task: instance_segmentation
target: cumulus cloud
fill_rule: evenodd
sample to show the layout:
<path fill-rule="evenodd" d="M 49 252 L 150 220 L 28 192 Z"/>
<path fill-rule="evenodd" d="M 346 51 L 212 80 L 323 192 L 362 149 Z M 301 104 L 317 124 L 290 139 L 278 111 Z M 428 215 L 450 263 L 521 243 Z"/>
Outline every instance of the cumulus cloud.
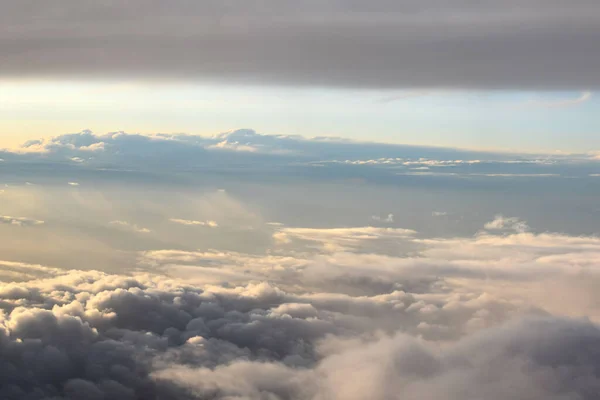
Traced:
<path fill-rule="evenodd" d="M 598 297 L 600 238 L 549 233 L 516 232 L 509 221 L 507 231 L 492 229 L 470 237 L 424 238 L 413 230 L 376 227 L 308 228 L 268 225 L 274 234 L 285 238 L 264 254 L 219 251 L 153 250 L 139 253 L 138 265 L 132 275 L 60 269 L 24 263 L 0 262 L 0 331 L 0 397 L 10 399 L 184 399 L 229 398 L 306 400 L 337 399 L 420 399 L 431 396 L 442 400 L 524 398 L 536 399 L 595 398 L 598 381 L 596 348 L 600 345 Z M 401 254 L 389 254 L 389 248 L 405 248 Z M 559 300 L 568 295 L 570 306 Z M 591 320 L 577 319 L 586 314 Z"/>
<path fill-rule="evenodd" d="M 355 296 L 324 292 L 305 292 L 300 288 L 285 290 L 264 281 L 231 286 L 195 285 L 153 274 L 127 276 L 88 271 L 61 271 L 48 268 L 48 277 L 2 285 L 0 292 L 0 350 L 3 355 L 0 365 L 0 395 L 6 399 L 42 398 L 71 399 L 227 399 L 235 397 L 254 399 L 386 399 L 392 397 L 415 400 L 430 396 L 446 400 L 469 398 L 498 398 L 564 399 L 565 392 L 582 399 L 593 399 L 598 383 L 596 348 L 600 345 L 600 329 L 590 321 L 540 315 L 508 320 L 519 304 L 487 295 L 471 296 L 456 290 L 441 297 L 448 289 L 423 294 L 398 291 L 372 296 Z M 447 331 L 462 328 L 457 336 L 448 336 Z"/>
<path fill-rule="evenodd" d="M 237 151 L 251 152 L 255 152 L 259 150 L 258 148 L 248 144 L 241 144 L 238 142 L 233 142 L 226 140 L 224 140 L 214 145 L 210 145 L 206 148 L 213 149 L 221 149 Z"/>
<path fill-rule="evenodd" d="M 505 217 L 501 215 L 496 215 L 495 219 L 485 224 L 484 227 L 487 230 L 511 230 L 522 233 L 528 231 L 529 227 L 525 221 L 521 221 L 519 218 L 513 217 Z"/>

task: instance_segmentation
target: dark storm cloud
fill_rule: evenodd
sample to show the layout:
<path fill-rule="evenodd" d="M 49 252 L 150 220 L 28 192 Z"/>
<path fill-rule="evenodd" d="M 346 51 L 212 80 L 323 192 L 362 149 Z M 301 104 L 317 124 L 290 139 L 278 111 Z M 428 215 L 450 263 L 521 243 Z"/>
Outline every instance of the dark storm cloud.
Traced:
<path fill-rule="evenodd" d="M 176 0 L 168 3 L 155 1 L 104 2 L 65 0 L 51 2 L 2 0 L 0 22 L 1 75 L 5 77 L 99 77 L 174 79 L 196 79 L 205 81 L 382 88 L 418 87 L 528 89 L 590 89 L 600 87 L 597 70 L 600 65 L 600 3 L 590 0 L 516 0 L 502 1 L 431 0 L 416 2 L 379 0 L 367 2 L 349 1 L 201 1 Z"/>

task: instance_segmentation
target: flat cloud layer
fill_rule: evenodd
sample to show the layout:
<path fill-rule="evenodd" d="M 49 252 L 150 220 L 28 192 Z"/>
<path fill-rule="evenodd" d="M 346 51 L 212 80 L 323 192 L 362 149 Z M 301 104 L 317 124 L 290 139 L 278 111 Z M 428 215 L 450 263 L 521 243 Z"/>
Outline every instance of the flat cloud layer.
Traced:
<path fill-rule="evenodd" d="M 168 3 L 139 1 L 101 3 L 74 0 L 19 2 L 2 0 L 0 51 L 3 55 L 1 77 L 96 77 L 149 78 L 166 80 L 189 79 L 207 81 L 350 87 L 395 88 L 573 89 L 580 90 L 600 87 L 597 70 L 600 65 L 600 5 L 594 0 L 549 0 L 472 1 L 457 0 L 341 2 L 336 0 L 293 2 L 230 1 L 226 2 L 177 0 Z"/>

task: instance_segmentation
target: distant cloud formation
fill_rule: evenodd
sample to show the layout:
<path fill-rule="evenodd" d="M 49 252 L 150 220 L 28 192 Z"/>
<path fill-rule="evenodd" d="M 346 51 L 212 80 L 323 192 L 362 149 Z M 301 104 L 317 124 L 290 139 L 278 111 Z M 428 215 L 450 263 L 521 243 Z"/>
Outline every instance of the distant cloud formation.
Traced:
<path fill-rule="evenodd" d="M 28 218 L 22 217 L 0 216 L 0 224 L 6 224 L 18 226 L 31 226 L 40 225 L 44 224 L 44 221 Z"/>
<path fill-rule="evenodd" d="M 125 221 L 119 220 L 115 220 L 110 222 L 111 225 L 118 227 L 122 229 L 138 233 L 149 233 L 152 231 L 151 230 L 147 228 L 139 227 L 138 225 Z"/>
<path fill-rule="evenodd" d="M 26 144 L 22 151 L 2 151 L 3 205 L 0 279 L 0 398 L 12 400 L 146 399 L 167 400 L 244 399 L 259 400 L 468 399 L 595 400 L 600 381 L 597 352 L 600 342 L 600 239 L 597 235 L 597 185 L 590 184 L 600 170 L 596 154 L 532 155 L 356 142 L 337 138 L 303 138 L 291 135 L 263 135 L 247 128 L 211 136 L 80 132 Z M 225 141 L 259 149 L 250 151 L 211 147 Z M 74 190 L 67 182 L 81 182 L 86 190 Z M 539 197 L 554 199 L 540 210 Z"/>
<path fill-rule="evenodd" d="M 522 107 L 527 108 L 561 108 L 574 106 L 582 104 L 587 102 L 592 99 L 593 93 L 589 91 L 583 91 L 578 98 L 550 100 L 546 99 L 539 99 L 531 100 L 523 104 Z"/>
<path fill-rule="evenodd" d="M 394 89 L 531 89 L 554 90 L 588 88 L 592 90 L 600 86 L 597 70 L 600 63 L 600 6 L 593 0 L 510 0 L 502 6 L 491 0 L 474 3 L 461 0 L 431 0 L 426 2 L 377 0 L 369 2 L 307 1 L 300 5 L 290 0 L 268 3 L 256 1 L 203 2 L 171 1 L 168 6 L 139 0 L 106 4 L 68 0 L 35 4 L 35 19 L 30 19 L 31 9 L 24 3 L 5 0 L 0 4 L 3 11 L 0 22 L 6 28 L 1 35 L 0 50 L 4 55 L 2 73 L 3 78 L 103 78 L 201 81 L 254 84 L 299 85 Z M 143 8 L 145 19 L 140 21 L 139 10 Z"/>
<path fill-rule="evenodd" d="M 376 215 L 371 217 L 372 220 L 385 223 L 393 223 L 394 221 L 394 215 L 390 213 L 387 216 L 383 217 Z"/>
<path fill-rule="evenodd" d="M 501 215 L 496 215 L 495 219 L 485 224 L 484 227 L 487 230 L 511 230 L 519 233 L 523 233 L 527 231 L 529 227 L 525 221 L 522 221 L 518 218 L 512 217 L 508 218 Z"/>
<path fill-rule="evenodd" d="M 209 227 L 214 228 L 219 226 L 217 222 L 212 220 L 204 221 L 191 220 L 183 219 L 171 218 L 173 219 L 170 219 L 171 222 L 183 225 L 192 226 L 205 226 Z"/>

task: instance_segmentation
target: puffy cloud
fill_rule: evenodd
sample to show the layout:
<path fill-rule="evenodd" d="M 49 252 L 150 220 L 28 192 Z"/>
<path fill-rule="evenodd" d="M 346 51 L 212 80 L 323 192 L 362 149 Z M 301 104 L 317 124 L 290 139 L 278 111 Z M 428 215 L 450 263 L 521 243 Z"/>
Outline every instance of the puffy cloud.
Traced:
<path fill-rule="evenodd" d="M 600 253 L 599 238 L 523 232 L 497 235 L 485 233 L 463 238 L 422 238 L 411 230 L 366 227 L 329 229 L 299 228 L 271 225 L 275 231 L 288 235 L 290 242 L 308 242 L 307 251 L 280 250 L 280 254 L 253 255 L 235 252 L 164 250 L 141 252 L 138 272 L 130 276 L 89 271 L 70 271 L 3 261 L 0 267 L 16 274 L 25 271 L 24 281 L 3 284 L 0 291 L 0 396 L 10 399 L 156 398 L 165 399 L 245 398 L 298 400 L 386 398 L 420 399 L 429 396 L 447 400 L 470 398 L 593 399 L 599 384 L 597 348 L 600 344 L 600 330 L 592 321 L 550 316 L 565 313 L 548 302 L 570 288 L 595 294 L 594 280 L 599 277 L 594 261 Z M 405 242 L 413 247 L 403 255 L 380 255 L 380 245 Z M 587 303 L 576 303 L 584 313 L 598 317 L 597 302 L 591 297 Z M 340 251 L 322 252 L 330 243 L 344 248 Z M 589 288 L 582 285 L 579 274 L 588 273 Z M 542 296 L 536 284 L 553 291 Z M 220 270 L 221 281 L 210 278 Z M 193 275 L 204 268 L 209 274 Z"/>
<path fill-rule="evenodd" d="M 236 398 L 305 400 L 387 398 L 420 399 L 432 396 L 445 400 L 470 398 L 595 399 L 599 382 L 597 348 L 600 344 L 600 300 L 596 291 L 599 280 L 600 239 L 594 236 L 572 236 L 555 233 L 519 232 L 511 227 L 521 219 L 502 218 L 504 229 L 488 229 L 467 237 L 427 237 L 408 229 L 375 227 L 307 228 L 276 224 L 264 225 L 274 239 L 264 252 L 156 250 L 138 252 L 138 264 L 130 275 L 58 269 L 40 265 L 0 261 L 0 341 L 0 397 L 10 399 L 224 399 Z"/>
<path fill-rule="evenodd" d="M 505 217 L 501 215 L 496 215 L 495 219 L 485 224 L 484 227 L 487 230 L 512 230 L 521 233 L 526 232 L 529 228 L 526 222 L 522 221 L 518 218 L 514 217 Z"/>
<path fill-rule="evenodd" d="M 189 387 L 199 398 L 214 397 L 220 398 L 243 397 L 255 399 L 267 398 L 356 400 L 367 398 L 379 399 L 398 398 L 413 400 L 427 398 L 454 400 L 469 398 L 501 399 L 505 398 L 556 399 L 575 398 L 592 399 L 598 384 L 596 348 L 599 340 L 599 328 L 587 322 L 549 318 L 535 318 L 508 324 L 499 328 L 482 332 L 441 350 L 434 345 L 401 334 L 372 341 L 329 344 L 328 353 L 313 370 L 296 369 L 272 363 L 238 362 L 217 369 L 177 367 L 157 372 L 156 376 L 173 380 Z"/>

